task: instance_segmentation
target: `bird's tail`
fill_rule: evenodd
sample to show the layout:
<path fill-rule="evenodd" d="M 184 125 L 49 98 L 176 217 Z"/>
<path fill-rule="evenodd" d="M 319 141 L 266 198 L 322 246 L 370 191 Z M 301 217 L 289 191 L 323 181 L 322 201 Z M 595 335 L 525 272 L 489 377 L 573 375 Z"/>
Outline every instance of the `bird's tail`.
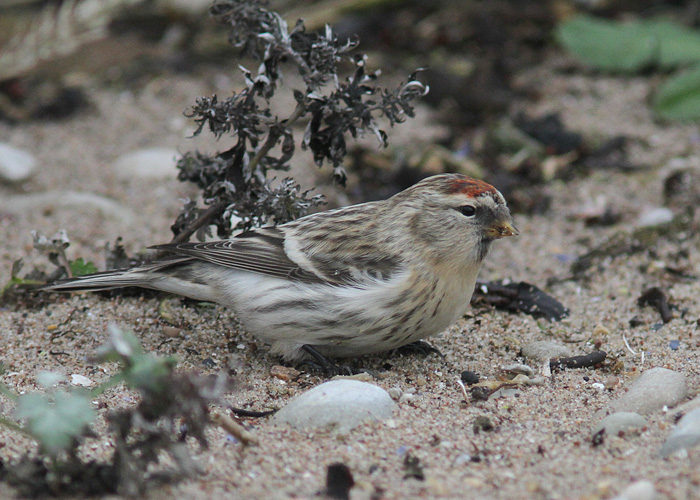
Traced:
<path fill-rule="evenodd" d="M 153 278 L 157 275 L 167 274 L 169 269 L 181 267 L 183 263 L 191 261 L 191 259 L 181 257 L 164 261 L 160 261 L 129 269 L 118 269 L 71 278 L 64 279 L 42 287 L 42 290 L 62 292 L 97 291 L 129 287 L 136 287 L 162 289 Z"/>

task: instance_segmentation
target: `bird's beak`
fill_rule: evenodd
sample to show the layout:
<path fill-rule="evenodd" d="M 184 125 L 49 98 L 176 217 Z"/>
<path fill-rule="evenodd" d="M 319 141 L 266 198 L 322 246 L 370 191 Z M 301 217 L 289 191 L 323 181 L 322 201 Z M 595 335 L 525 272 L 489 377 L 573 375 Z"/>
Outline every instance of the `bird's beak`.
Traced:
<path fill-rule="evenodd" d="M 509 236 L 515 236 L 519 235 L 519 230 L 515 227 L 510 222 L 506 221 L 501 221 L 491 226 L 487 231 L 488 236 L 493 239 L 496 239 Z"/>

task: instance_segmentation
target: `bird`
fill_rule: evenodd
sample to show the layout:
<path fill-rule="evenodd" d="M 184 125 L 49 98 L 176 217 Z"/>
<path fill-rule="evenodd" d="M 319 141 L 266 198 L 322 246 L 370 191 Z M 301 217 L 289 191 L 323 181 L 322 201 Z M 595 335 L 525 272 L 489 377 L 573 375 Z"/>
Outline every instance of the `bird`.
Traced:
<path fill-rule="evenodd" d="M 392 350 L 437 334 L 451 326 L 467 310 L 482 263 L 494 240 L 519 234 L 502 193 L 486 182 L 460 174 L 440 174 L 426 178 L 387 199 L 363 203 L 311 214 L 279 225 L 254 229 L 225 240 L 158 245 L 151 247 L 167 255 L 134 268 L 112 270 L 58 281 L 43 288 L 50 291 L 65 292 L 106 290 L 127 287 L 154 289 L 231 307 L 249 333 L 270 345 L 270 352 L 287 361 L 299 361 L 309 357 L 346 358 Z"/>

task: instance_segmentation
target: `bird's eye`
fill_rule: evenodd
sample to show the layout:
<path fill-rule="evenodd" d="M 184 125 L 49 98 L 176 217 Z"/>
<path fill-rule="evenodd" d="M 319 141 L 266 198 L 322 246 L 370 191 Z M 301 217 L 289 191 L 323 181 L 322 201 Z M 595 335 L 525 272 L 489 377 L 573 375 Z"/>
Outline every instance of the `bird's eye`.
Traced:
<path fill-rule="evenodd" d="M 460 206 L 459 209 L 460 213 L 465 216 L 470 217 L 476 215 L 477 210 L 475 206 L 470 205 Z"/>

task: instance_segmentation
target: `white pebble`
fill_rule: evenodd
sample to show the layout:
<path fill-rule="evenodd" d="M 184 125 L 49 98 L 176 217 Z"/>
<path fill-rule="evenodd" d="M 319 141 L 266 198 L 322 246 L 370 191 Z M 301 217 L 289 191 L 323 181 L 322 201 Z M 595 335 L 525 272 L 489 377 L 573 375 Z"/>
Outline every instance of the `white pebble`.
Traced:
<path fill-rule="evenodd" d="M 82 375 L 78 374 L 72 374 L 71 377 L 71 384 L 85 387 L 89 387 L 95 384 L 94 383 L 94 382 L 88 378 Z"/>
<path fill-rule="evenodd" d="M 286 424 L 298 429 L 327 428 L 336 432 L 345 433 L 351 430 L 367 420 L 384 421 L 392 416 L 395 406 L 394 402 L 385 390 L 373 384 L 354 380 L 340 379 L 324 383 L 308 391 L 297 398 L 277 412 L 274 417 L 274 422 Z"/>
<path fill-rule="evenodd" d="M 0 180 L 9 183 L 17 183 L 25 181 L 34 173 L 36 166 L 36 160 L 33 155 L 23 150 L 16 148 L 5 143 L 0 143 Z"/>
<path fill-rule="evenodd" d="M 176 167 L 176 161 L 181 156 L 176 150 L 168 148 L 151 148 L 134 151 L 121 156 L 111 165 L 117 177 L 123 180 L 135 179 L 176 179 L 178 171 Z"/>
<path fill-rule="evenodd" d="M 637 227 L 650 227 L 665 224 L 671 222 L 673 218 L 673 213 L 669 208 L 663 207 L 656 207 L 641 214 L 637 222 Z"/>

